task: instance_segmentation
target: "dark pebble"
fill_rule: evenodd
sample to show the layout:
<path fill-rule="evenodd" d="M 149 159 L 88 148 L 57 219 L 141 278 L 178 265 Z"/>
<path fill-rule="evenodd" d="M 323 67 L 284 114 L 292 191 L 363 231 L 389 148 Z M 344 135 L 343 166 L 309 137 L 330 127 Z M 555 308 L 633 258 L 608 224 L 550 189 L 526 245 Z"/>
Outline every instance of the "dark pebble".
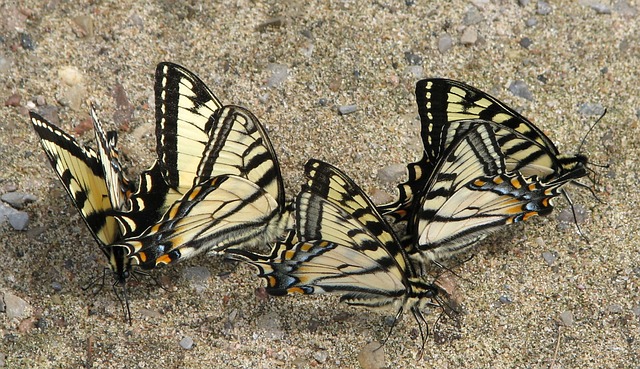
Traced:
<path fill-rule="evenodd" d="M 327 106 L 328 102 L 329 101 L 325 98 L 320 98 L 318 101 L 318 103 L 319 105 L 325 107 L 323 106 Z"/>
<path fill-rule="evenodd" d="M 422 65 L 422 59 L 420 56 L 409 51 L 406 51 L 404 54 L 405 59 L 409 65 Z"/>
<path fill-rule="evenodd" d="M 510 92 L 516 96 L 518 96 L 528 100 L 531 101 L 533 100 L 533 96 L 531 92 L 529 90 L 527 85 L 522 81 L 519 80 L 512 82 L 508 88 Z"/>
<path fill-rule="evenodd" d="M 527 49 L 533 44 L 533 43 L 530 38 L 526 37 L 524 37 L 520 40 L 519 44 L 523 47 Z"/>
<path fill-rule="evenodd" d="M 20 36 L 20 42 L 23 49 L 31 51 L 35 49 L 35 45 L 31 37 L 28 33 L 21 33 Z"/>
<path fill-rule="evenodd" d="M 499 302 L 504 305 L 505 304 L 509 304 L 513 302 L 509 296 L 503 295 L 499 297 Z"/>
<path fill-rule="evenodd" d="M 52 287 L 54 291 L 59 292 L 62 290 L 62 285 L 58 282 L 55 281 L 51 283 L 51 287 Z"/>

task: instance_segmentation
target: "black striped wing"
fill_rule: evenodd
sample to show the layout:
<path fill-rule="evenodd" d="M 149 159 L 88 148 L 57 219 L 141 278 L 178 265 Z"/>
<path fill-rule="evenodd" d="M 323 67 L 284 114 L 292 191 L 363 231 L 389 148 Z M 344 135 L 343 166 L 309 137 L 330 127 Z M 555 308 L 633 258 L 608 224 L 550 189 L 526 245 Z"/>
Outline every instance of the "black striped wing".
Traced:
<path fill-rule="evenodd" d="M 110 215 L 113 209 L 112 202 L 117 204 L 120 200 L 111 198 L 110 193 L 119 193 L 119 189 L 127 186 L 123 183 L 119 183 L 119 175 L 105 177 L 105 172 L 112 173 L 108 165 L 104 166 L 100 156 L 93 149 L 80 145 L 75 139 L 36 113 L 30 111 L 30 120 L 35 130 L 40 137 L 40 142 L 53 168 L 63 185 L 69 196 L 97 242 L 103 247 L 110 244 L 121 234 L 116 219 Z"/>
<path fill-rule="evenodd" d="M 182 259 L 186 259 L 207 251 L 213 252 L 225 249 L 231 246 L 247 246 L 264 244 L 273 240 L 282 232 L 280 208 L 275 199 L 262 188 L 247 179 L 232 175 L 224 175 L 205 180 L 191 189 L 178 201 L 171 206 L 162 219 L 139 236 L 124 239 L 116 245 L 127 248 L 134 264 L 139 264 L 142 268 L 150 269 Z"/>
<path fill-rule="evenodd" d="M 297 235 L 299 242 L 281 242 L 276 245 L 269 256 L 257 255 L 244 250 L 231 250 L 231 254 L 249 262 L 258 268 L 260 276 L 267 280 L 267 292 L 278 295 L 296 292 L 307 294 L 322 293 L 338 293 L 342 295 L 341 300 L 350 304 L 378 308 L 392 308 L 399 312 L 407 303 L 412 310 L 437 294 L 435 287 L 418 280 L 398 241 L 388 225 L 380 216 L 364 193 L 344 174 L 329 164 L 311 159 L 305 166 L 308 179 L 297 199 Z"/>
<path fill-rule="evenodd" d="M 421 190 L 422 195 L 417 208 L 412 211 L 413 217 L 409 224 L 409 231 L 412 236 L 417 250 L 411 251 L 412 256 L 419 253 L 422 259 L 436 260 L 462 251 L 492 232 L 507 224 L 525 220 L 534 215 L 545 215 L 553 209 L 550 200 L 559 194 L 559 187 L 566 182 L 558 181 L 546 183 L 540 181 L 535 177 L 525 177 L 517 172 L 507 172 L 505 168 L 504 155 L 501 151 L 490 124 L 480 123 L 470 128 L 466 134 L 451 144 L 441 158 L 425 188 Z"/>
<path fill-rule="evenodd" d="M 445 79 L 425 79 L 416 84 L 416 98 L 422 125 L 421 134 L 424 147 L 424 155 L 420 162 L 408 164 L 409 180 L 398 187 L 400 195 L 398 201 L 380 207 L 382 212 L 392 216 L 397 221 L 406 220 L 409 209 L 413 206 L 415 193 L 421 195 L 419 191 L 425 186 L 440 158 L 451 144 L 465 135 L 478 121 L 490 124 L 500 148 L 505 158 L 506 171 L 519 173 L 526 177 L 537 176 L 540 181 L 551 181 L 558 178 L 563 178 L 568 182 L 586 175 L 585 167 L 587 160 L 583 155 L 562 155 L 544 133 L 520 114 L 495 98 L 473 87 L 457 81 Z"/>
<path fill-rule="evenodd" d="M 117 142 L 117 137 L 116 132 L 106 132 L 103 127 L 93 107 L 91 108 L 91 116 L 94 128 L 96 138 L 97 152 L 104 171 L 105 180 L 108 190 L 112 208 L 122 210 L 128 206 L 128 200 L 131 195 L 131 184 L 124 174 L 122 165 L 119 158 L 119 154 L 116 148 Z"/>
<path fill-rule="evenodd" d="M 156 127 L 157 151 L 162 174 L 169 187 L 181 194 L 187 192 L 194 184 L 194 179 L 198 177 L 198 167 L 206 147 L 211 137 L 212 124 L 216 122 L 210 119 L 216 111 L 222 107 L 221 103 L 204 83 L 194 74 L 185 68 L 176 64 L 166 62 L 157 64 L 155 79 Z"/>
<path fill-rule="evenodd" d="M 129 251 L 129 255 L 143 267 L 148 268 L 191 257 L 203 252 L 218 252 L 230 247 L 242 247 L 258 245 L 275 241 L 285 228 L 288 218 L 284 201 L 284 191 L 279 166 L 272 146 L 266 133 L 255 116 L 245 109 L 237 106 L 224 106 L 216 111 L 208 120 L 210 138 L 203 150 L 203 155 L 196 170 L 197 174 L 192 187 L 171 204 L 162 217 L 161 221 L 142 233 L 129 231 L 134 236 L 122 241 Z M 143 175 L 140 193 L 132 196 L 134 210 L 139 202 L 142 209 L 149 209 L 148 204 L 155 198 L 143 189 L 155 190 L 163 187 L 152 185 L 161 181 L 155 166 Z M 137 226 L 140 211 L 120 216 L 125 229 Z M 237 189 L 218 188 L 217 183 L 221 183 L 220 178 L 227 178 L 223 182 L 227 186 L 241 182 Z"/>

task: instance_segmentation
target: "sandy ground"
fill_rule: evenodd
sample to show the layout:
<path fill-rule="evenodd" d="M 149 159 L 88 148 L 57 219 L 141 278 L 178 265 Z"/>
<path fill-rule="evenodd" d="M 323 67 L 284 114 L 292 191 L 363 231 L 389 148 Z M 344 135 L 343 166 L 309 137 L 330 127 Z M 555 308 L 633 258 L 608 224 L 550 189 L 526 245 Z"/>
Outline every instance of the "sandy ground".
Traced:
<path fill-rule="evenodd" d="M 0 98 L 3 102 L 16 93 L 23 97 L 18 106 L 0 106 L 0 193 L 12 187 L 39 197 L 25 208 L 31 219 L 27 230 L 18 232 L 5 223 L 0 227 L 0 291 L 17 295 L 29 304 L 24 317 L 10 319 L 0 312 L 0 361 L 6 368 L 189 368 L 360 367 L 358 355 L 369 342 L 385 340 L 389 327 L 382 315 L 339 304 L 336 297 L 261 298 L 254 291 L 260 284 L 247 266 L 237 268 L 216 258 L 199 258 L 156 273 L 170 288 L 167 292 L 143 280 L 132 289 L 133 326 L 124 322 L 119 303 L 108 287 L 95 296 L 80 289 L 100 272 L 105 261 L 48 164 L 27 119 L 27 104 L 38 96 L 59 109 L 60 125 L 68 131 L 88 117 L 88 101 L 94 102 L 107 127 L 122 128 L 120 144 L 133 174 L 153 161 L 153 73 L 157 62 L 173 60 L 198 74 L 224 102 L 248 106 L 267 127 L 278 154 L 290 198 L 300 186 L 303 162 L 312 157 L 326 160 L 345 170 L 366 190 L 382 200 L 394 193 L 395 184 L 378 180 L 378 169 L 416 159 L 419 151 L 417 111 L 413 96 L 414 83 L 422 77 L 441 76 L 466 81 L 505 100 L 542 128 L 563 152 L 575 152 L 597 115 L 580 113 L 582 108 L 599 104 L 609 111 L 581 148 L 595 164 L 610 164 L 609 169 L 594 166 L 600 203 L 585 190 L 572 188 L 573 201 L 588 212 L 581 226 L 591 243 L 580 238 L 571 224 L 563 226 L 557 218 L 568 206 L 561 198 L 553 215 L 510 228 L 476 248 L 475 257 L 455 269 L 460 278 L 453 278 L 465 312 L 458 323 L 441 320 L 427 341 L 423 359 L 416 358 L 420 345 L 413 319 L 405 315 L 384 347 L 384 367 L 473 368 L 636 368 L 640 366 L 640 240 L 638 235 L 640 116 L 640 23 L 637 0 L 602 2 L 614 11 L 607 14 L 588 1 L 554 1 L 548 14 L 533 1 L 441 1 L 234 1 L 228 6 L 166 0 L 143 6 L 133 2 L 3 1 L 0 5 Z M 70 88 L 59 75 L 65 67 L 75 67 L 82 75 L 79 106 L 65 101 Z M 118 84 L 123 88 L 134 110 L 131 119 L 114 118 Z M 515 80 L 525 81 L 534 99 L 515 97 L 507 88 Z M 184 277 L 196 267 L 205 267 L 212 275 L 202 282 Z M 289 76 L 282 82 L 271 80 L 275 64 L 285 66 Z M 454 40 L 451 48 L 441 53 L 437 43 L 446 32 Z M 337 105 L 358 104 L 356 113 L 340 116 Z M 184 336 L 195 341 L 191 350 L 179 345 Z M 558 256 L 550 266 L 542 256 L 543 251 Z M 92 145 L 90 133 L 79 137 Z M 428 315 L 432 327 L 439 314 Z"/>

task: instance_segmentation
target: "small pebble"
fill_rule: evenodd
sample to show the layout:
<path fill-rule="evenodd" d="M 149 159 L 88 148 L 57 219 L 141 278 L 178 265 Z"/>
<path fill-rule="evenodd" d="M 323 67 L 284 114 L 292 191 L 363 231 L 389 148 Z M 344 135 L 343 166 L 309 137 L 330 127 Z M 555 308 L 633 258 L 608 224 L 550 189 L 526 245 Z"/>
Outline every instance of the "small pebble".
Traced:
<path fill-rule="evenodd" d="M 403 180 L 406 175 L 407 171 L 406 165 L 402 164 L 392 164 L 378 170 L 377 177 L 378 180 L 383 183 L 398 183 Z"/>
<path fill-rule="evenodd" d="M 51 286 L 54 291 L 59 292 L 62 290 L 62 286 L 60 282 L 55 281 L 51 283 Z"/>
<path fill-rule="evenodd" d="M 285 26 L 287 22 L 285 17 L 281 16 L 277 17 L 271 18 L 259 24 L 255 27 L 255 31 L 262 32 L 270 28 L 279 28 Z"/>
<path fill-rule="evenodd" d="M 422 65 L 423 60 L 420 56 L 410 51 L 406 51 L 404 54 L 405 59 L 409 65 Z"/>
<path fill-rule="evenodd" d="M 518 81 L 514 81 L 509 85 L 508 89 L 511 93 L 515 95 L 531 101 L 533 100 L 533 96 L 532 94 L 529 90 L 527 85 L 523 81 L 517 80 Z"/>
<path fill-rule="evenodd" d="M 571 206 L 562 210 L 558 213 L 557 220 L 564 223 L 579 223 L 577 224 L 583 223 L 587 220 L 588 214 L 585 208 L 579 204 L 573 204 L 573 211 Z M 575 216 L 573 215 L 575 210 Z"/>
<path fill-rule="evenodd" d="M 269 339 L 282 339 L 284 336 L 284 332 L 282 329 L 282 325 L 281 320 L 279 315 L 274 312 L 270 312 L 260 316 L 256 322 L 256 327 L 263 332 L 263 337 Z"/>
<path fill-rule="evenodd" d="M 383 345 L 378 342 L 372 342 L 368 344 L 358 353 L 357 358 L 360 365 L 362 369 L 381 369 L 386 367 L 385 349 Z"/>
<path fill-rule="evenodd" d="M 328 352 L 324 350 L 320 350 L 322 351 L 318 351 L 313 354 L 313 358 L 319 363 L 321 364 L 325 362 L 327 360 L 328 356 Z"/>
<path fill-rule="evenodd" d="M 628 1 L 624 0 L 619 0 L 613 4 L 613 11 L 614 11 L 621 14 L 622 15 L 630 17 L 635 17 L 638 13 L 638 11 L 636 7 L 630 5 Z"/>
<path fill-rule="evenodd" d="M 4 105 L 6 106 L 10 106 L 15 107 L 20 105 L 21 99 L 21 95 L 17 93 L 13 93 L 5 102 Z"/>
<path fill-rule="evenodd" d="M 442 33 L 444 34 L 441 34 L 438 40 L 438 48 L 439 52 L 443 54 L 452 48 L 453 44 L 453 40 L 451 36 L 447 33 Z"/>
<path fill-rule="evenodd" d="M 503 295 L 499 297 L 499 302 L 504 305 L 505 304 L 509 304 L 513 302 L 510 297 L 506 295 Z"/>
<path fill-rule="evenodd" d="M 26 33 L 20 33 L 20 43 L 23 49 L 31 51 L 35 49 L 35 45 L 30 34 Z"/>
<path fill-rule="evenodd" d="M 484 20 L 484 18 L 478 9 L 479 8 L 473 7 L 469 7 L 469 9 L 465 15 L 462 22 L 466 26 L 474 25 L 480 23 Z"/>
<path fill-rule="evenodd" d="M 369 195 L 370 199 L 375 203 L 373 204 L 386 204 L 391 202 L 394 201 L 395 197 L 383 190 L 374 187 L 369 191 Z"/>
<path fill-rule="evenodd" d="M 10 70 L 13 63 L 12 59 L 0 54 L 0 74 L 4 74 Z"/>
<path fill-rule="evenodd" d="M 423 66 L 419 65 L 411 65 L 413 66 L 408 66 L 405 71 L 406 71 L 406 74 L 411 75 L 413 79 L 417 79 L 415 80 L 422 79 L 424 76 L 424 70 Z"/>
<path fill-rule="evenodd" d="M 24 205 L 38 200 L 36 196 L 31 194 L 20 192 L 10 192 L 3 194 L 0 198 L 3 202 L 7 203 L 14 208 L 19 209 L 23 209 Z"/>
<path fill-rule="evenodd" d="M 197 267 L 190 267 L 185 269 L 183 273 L 183 278 L 188 281 L 192 284 L 201 284 L 207 282 L 211 277 L 211 272 L 205 267 L 195 266 Z"/>
<path fill-rule="evenodd" d="M 4 295 L 5 310 L 8 319 L 18 318 L 19 319 L 25 318 L 27 315 L 27 309 L 29 308 L 29 304 L 21 298 L 9 292 L 5 292 Z"/>
<path fill-rule="evenodd" d="M 151 319 L 161 319 L 163 315 L 159 311 L 142 308 L 138 309 L 138 311 L 142 316 L 147 317 Z"/>
<path fill-rule="evenodd" d="M 611 8 L 608 6 L 599 2 L 591 0 L 581 0 L 578 2 L 582 5 L 585 5 L 590 7 L 592 9 L 598 14 L 611 14 Z"/>
<path fill-rule="evenodd" d="M 525 25 L 528 27 L 532 27 L 538 24 L 538 20 L 534 17 L 530 17 L 525 21 Z"/>
<path fill-rule="evenodd" d="M 599 116 L 603 114 L 605 110 L 602 104 L 598 103 L 584 103 L 579 106 L 578 111 L 580 114 L 585 115 L 595 115 Z"/>
<path fill-rule="evenodd" d="M 318 103 L 319 105 L 325 107 L 323 106 L 327 106 L 328 102 L 328 99 L 324 98 L 320 98 L 318 101 Z"/>
<path fill-rule="evenodd" d="M 44 96 L 42 95 L 37 95 L 34 100 L 37 106 L 42 106 L 46 105 L 46 100 Z"/>
<path fill-rule="evenodd" d="M 25 230 L 27 226 L 29 221 L 29 217 L 28 213 L 21 211 L 16 211 L 9 214 L 5 215 L 11 226 L 17 231 L 21 231 Z"/>
<path fill-rule="evenodd" d="M 358 108 L 357 105 L 358 104 L 351 104 L 349 105 L 344 105 L 338 106 L 338 111 L 340 115 L 345 115 L 350 114 L 356 112 Z"/>
<path fill-rule="evenodd" d="M 550 266 L 552 266 L 555 262 L 557 259 L 557 255 L 549 251 L 546 251 L 542 253 L 542 256 L 546 263 Z"/>
<path fill-rule="evenodd" d="M 574 325 L 574 317 L 572 312 L 570 311 L 565 311 L 560 314 L 560 318 L 562 322 L 565 326 L 570 327 Z"/>
<path fill-rule="evenodd" d="M 632 312 L 638 317 L 640 317 L 640 305 L 637 305 L 632 308 Z"/>
<path fill-rule="evenodd" d="M 84 79 L 83 75 L 76 67 L 70 66 L 59 68 L 58 72 L 58 76 L 62 82 L 69 86 L 74 86 L 83 83 Z"/>
<path fill-rule="evenodd" d="M 185 336 L 179 343 L 180 346 L 184 349 L 190 350 L 193 347 L 194 343 L 193 339 L 191 337 L 187 336 Z"/>
<path fill-rule="evenodd" d="M 271 75 L 268 79 L 266 83 L 267 87 L 274 87 L 279 85 L 284 82 L 287 78 L 289 74 L 288 70 L 288 66 L 283 64 L 270 63 L 267 67 L 267 70 L 271 71 Z"/>
<path fill-rule="evenodd" d="M 77 36 L 82 38 L 92 36 L 94 32 L 94 25 L 92 17 L 87 15 L 80 15 L 73 18 L 73 23 L 77 26 L 74 30 Z"/>
<path fill-rule="evenodd" d="M 546 15 L 550 13 L 551 13 L 552 9 L 550 5 L 545 1 L 539 0 L 537 4 L 537 11 L 536 9 L 537 14 L 542 15 Z"/>
<path fill-rule="evenodd" d="M 533 44 L 533 43 L 530 38 L 526 37 L 524 37 L 520 40 L 519 44 L 523 47 L 527 49 Z"/>
<path fill-rule="evenodd" d="M 467 27 L 463 32 L 462 37 L 461 35 L 460 42 L 464 45 L 470 45 L 475 44 L 478 38 L 478 33 L 476 28 L 474 27 Z"/>
<path fill-rule="evenodd" d="M 530 0 L 518 0 L 518 4 L 522 7 L 526 7 L 529 4 Z"/>
<path fill-rule="evenodd" d="M 623 312 L 623 309 L 621 305 L 619 304 L 613 304 L 608 306 L 608 310 L 610 313 L 614 313 L 618 314 Z"/>

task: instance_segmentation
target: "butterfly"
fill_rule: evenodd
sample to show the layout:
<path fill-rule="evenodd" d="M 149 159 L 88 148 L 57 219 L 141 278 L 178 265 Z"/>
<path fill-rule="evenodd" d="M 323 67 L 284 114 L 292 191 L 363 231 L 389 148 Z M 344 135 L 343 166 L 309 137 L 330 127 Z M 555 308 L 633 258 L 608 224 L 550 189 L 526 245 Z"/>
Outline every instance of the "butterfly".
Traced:
<path fill-rule="evenodd" d="M 291 293 L 313 294 L 332 293 L 341 294 L 341 301 L 351 305 L 395 310 L 397 319 L 405 309 L 412 312 L 422 332 L 422 323 L 427 324 L 420 310 L 437 298 L 439 289 L 423 277 L 418 276 L 395 234 L 367 196 L 349 177 L 332 165 L 316 160 L 309 160 L 305 166 L 306 182 L 296 199 L 296 228 L 285 241 L 276 243 L 269 255 L 259 255 L 246 250 L 229 250 L 228 255 L 232 258 L 245 261 L 256 267 L 267 283 L 266 291 L 273 295 L 285 295 Z"/>
<path fill-rule="evenodd" d="M 563 179 L 553 179 L 547 182 L 541 182 L 536 176 L 526 177 L 517 171 L 508 171 L 505 156 L 500 147 L 491 125 L 481 120 L 474 125 L 470 125 L 465 134 L 453 141 L 443 153 L 411 211 L 411 217 L 408 222 L 407 231 L 411 236 L 412 242 L 408 243 L 408 252 L 412 258 L 423 264 L 427 261 L 435 261 L 462 252 L 489 234 L 508 224 L 523 221 L 533 216 L 549 214 L 552 210 L 551 199 L 559 195 L 561 187 L 566 183 Z"/>
<path fill-rule="evenodd" d="M 210 139 L 197 173 L 207 172 L 208 179 L 197 182 L 179 199 L 173 203 L 158 222 L 139 235 L 121 240 L 116 245 L 127 248 L 133 263 L 145 269 L 150 269 L 188 258 L 204 252 L 216 253 L 231 247 L 240 247 L 262 245 L 274 240 L 281 235 L 290 219 L 284 201 L 282 181 L 275 154 L 266 134 L 255 116 L 245 109 L 237 106 L 225 106 L 210 118 L 214 122 L 215 130 L 227 134 L 226 140 Z"/>
<path fill-rule="evenodd" d="M 30 112 L 30 120 L 36 132 L 39 136 L 41 145 L 59 179 L 92 235 L 105 255 L 115 279 L 114 292 L 116 285 L 124 286 L 131 270 L 131 262 L 126 249 L 111 245 L 123 235 L 114 213 L 119 210 L 126 211 L 129 197 L 132 190 L 132 185 L 123 173 L 116 146 L 118 135 L 114 132 L 105 132 L 93 108 L 90 115 L 94 125 L 98 151 L 79 144 L 77 140 L 35 112 Z M 126 311 L 130 321 L 131 316 L 125 290 Z M 116 290 L 116 296 L 120 297 Z"/>
<path fill-rule="evenodd" d="M 568 183 L 587 175 L 587 157 L 581 154 L 569 155 L 560 153 L 551 140 L 538 128 L 520 114 L 490 95 L 462 82 L 446 79 L 426 79 L 418 82 L 416 86 L 416 98 L 422 126 L 421 135 L 424 147 L 424 155 L 420 161 L 408 165 L 409 180 L 398 186 L 399 199 L 395 202 L 378 207 L 383 214 L 391 216 L 396 222 L 407 220 L 414 203 L 419 200 L 413 198 L 423 196 L 425 186 L 449 146 L 468 132 L 471 127 L 480 122 L 490 124 L 499 147 L 504 156 L 505 172 L 517 172 L 526 177 L 536 177 L 538 181 L 549 184 Z"/>
<path fill-rule="evenodd" d="M 276 155 L 266 132 L 256 117 L 246 109 L 231 105 L 223 105 L 197 76 L 180 66 L 169 63 L 159 63 L 156 72 L 157 149 L 159 160 L 156 170 L 150 170 L 143 177 L 141 189 L 148 183 L 164 181 L 169 191 L 156 209 L 163 212 L 159 221 L 135 236 L 121 240 L 117 246 L 126 248 L 133 263 L 147 269 L 192 257 L 202 252 L 217 253 L 227 248 L 257 245 L 272 241 L 282 233 L 289 218 L 284 198 L 284 188 Z M 150 198 L 143 190 L 131 197 L 134 204 L 141 197 Z M 124 228 L 130 230 L 128 216 L 124 215 L 120 219 Z"/>

